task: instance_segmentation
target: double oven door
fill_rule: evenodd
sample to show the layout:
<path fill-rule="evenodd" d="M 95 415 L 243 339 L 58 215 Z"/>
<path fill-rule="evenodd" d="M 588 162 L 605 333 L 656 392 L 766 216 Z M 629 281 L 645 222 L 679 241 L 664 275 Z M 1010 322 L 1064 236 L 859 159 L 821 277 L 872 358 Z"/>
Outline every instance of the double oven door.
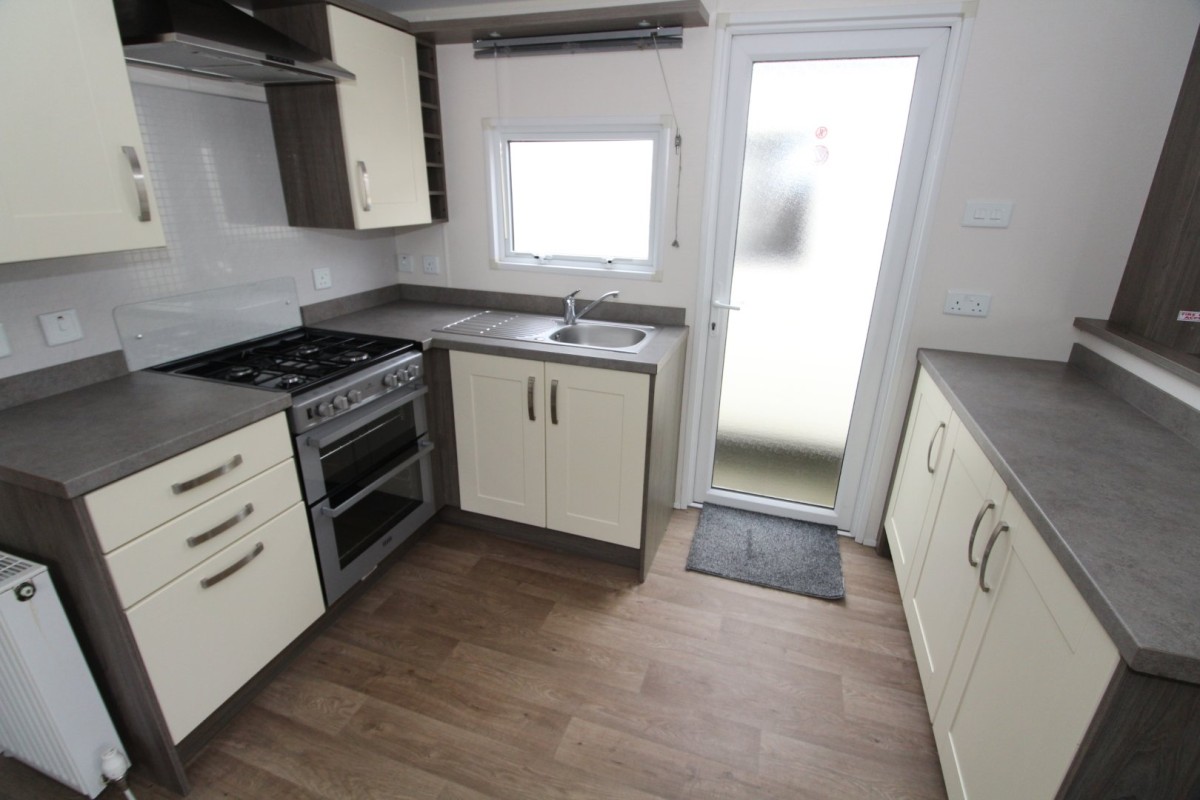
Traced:
<path fill-rule="evenodd" d="M 382 559 L 415 532 L 433 514 L 431 453 L 434 447 L 426 438 L 425 386 L 409 392 L 391 394 L 296 436 L 296 448 L 311 520 L 326 602 L 328 606 L 376 567 Z"/>

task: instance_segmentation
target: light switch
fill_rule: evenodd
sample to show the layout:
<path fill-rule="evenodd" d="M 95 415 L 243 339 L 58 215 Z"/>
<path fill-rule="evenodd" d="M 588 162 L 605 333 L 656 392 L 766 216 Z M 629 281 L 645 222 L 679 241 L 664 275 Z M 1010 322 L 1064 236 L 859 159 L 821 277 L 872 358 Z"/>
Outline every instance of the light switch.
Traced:
<path fill-rule="evenodd" d="M 1014 204 L 1010 201 L 989 201 L 973 200 L 967 202 L 962 221 L 962 226 L 973 227 L 984 227 L 1007 228 L 1010 224 Z"/>
<path fill-rule="evenodd" d="M 48 345 L 54 346 L 78 340 L 83 336 L 75 308 L 65 310 L 38 315 L 39 320 Z"/>

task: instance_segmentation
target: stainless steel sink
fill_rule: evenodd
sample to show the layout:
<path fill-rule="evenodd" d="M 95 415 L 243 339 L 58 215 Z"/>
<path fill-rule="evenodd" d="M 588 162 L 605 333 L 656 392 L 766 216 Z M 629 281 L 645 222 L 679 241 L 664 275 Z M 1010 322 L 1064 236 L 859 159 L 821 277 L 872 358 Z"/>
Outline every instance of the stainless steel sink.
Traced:
<path fill-rule="evenodd" d="M 582 322 L 574 325 L 564 326 L 550 334 L 549 340 L 560 343 L 607 349 L 620 349 L 632 347 L 644 341 L 651 329 L 630 326 L 590 322 Z"/>
<path fill-rule="evenodd" d="M 582 321 L 572 325 L 565 325 L 563 319 L 559 318 L 491 311 L 483 311 L 439 329 L 444 332 L 558 345 L 582 347 L 625 353 L 637 353 L 649 343 L 656 329 L 650 326 L 592 321 Z"/>

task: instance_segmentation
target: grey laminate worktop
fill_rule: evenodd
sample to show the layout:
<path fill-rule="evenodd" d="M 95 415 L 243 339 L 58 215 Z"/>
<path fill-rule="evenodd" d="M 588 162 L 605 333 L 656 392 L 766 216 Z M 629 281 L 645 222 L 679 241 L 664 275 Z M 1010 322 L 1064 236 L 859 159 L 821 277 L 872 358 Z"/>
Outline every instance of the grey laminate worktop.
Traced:
<path fill-rule="evenodd" d="M 365 310 L 316 323 L 314 327 L 364 334 L 405 338 L 422 342 L 424 348 L 439 347 L 545 361 L 653 374 L 686 338 L 687 328 L 682 326 L 659 326 L 652 339 L 639 353 L 629 354 L 567 345 L 547 344 L 439 332 L 435 330 L 483 310 L 477 307 L 399 300 Z"/>
<path fill-rule="evenodd" d="M 148 372 L 137 372 L 0 411 L 0 480 L 63 498 L 74 498 L 289 407 L 291 397 L 282 393 Z"/>
<path fill-rule="evenodd" d="M 921 351 L 919 358 L 994 465 L 1133 670 L 1200 684 L 1200 461 L 1197 447 L 1097 383 L 1080 365 L 942 351 Z"/>

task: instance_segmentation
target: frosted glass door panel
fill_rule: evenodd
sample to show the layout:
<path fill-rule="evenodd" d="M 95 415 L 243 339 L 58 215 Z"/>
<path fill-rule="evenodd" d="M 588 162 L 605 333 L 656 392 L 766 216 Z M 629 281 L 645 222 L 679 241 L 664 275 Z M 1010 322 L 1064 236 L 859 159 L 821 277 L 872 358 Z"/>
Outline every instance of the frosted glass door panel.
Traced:
<path fill-rule="evenodd" d="M 918 58 L 910 57 L 758 62 L 753 67 L 731 297 L 743 309 L 730 314 L 723 370 L 712 486 L 828 508 L 834 506 L 900 162 Z"/>

